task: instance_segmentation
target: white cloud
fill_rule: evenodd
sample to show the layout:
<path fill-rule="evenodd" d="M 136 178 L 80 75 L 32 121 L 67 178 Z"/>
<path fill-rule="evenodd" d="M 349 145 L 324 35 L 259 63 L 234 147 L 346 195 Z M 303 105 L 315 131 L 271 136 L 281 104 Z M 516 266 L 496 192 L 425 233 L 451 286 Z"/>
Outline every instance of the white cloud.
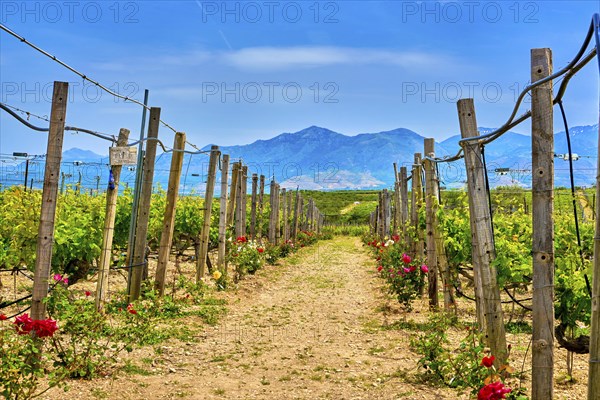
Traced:
<path fill-rule="evenodd" d="M 321 46 L 299 46 L 297 47 L 252 47 L 239 50 L 221 53 L 218 57 L 225 63 L 242 69 L 263 70 L 269 70 L 307 68 L 321 67 L 339 65 L 375 64 L 392 65 L 407 68 L 421 68 L 434 66 L 452 61 L 446 57 L 420 52 L 409 52 L 384 50 L 368 48 L 331 47 Z"/>

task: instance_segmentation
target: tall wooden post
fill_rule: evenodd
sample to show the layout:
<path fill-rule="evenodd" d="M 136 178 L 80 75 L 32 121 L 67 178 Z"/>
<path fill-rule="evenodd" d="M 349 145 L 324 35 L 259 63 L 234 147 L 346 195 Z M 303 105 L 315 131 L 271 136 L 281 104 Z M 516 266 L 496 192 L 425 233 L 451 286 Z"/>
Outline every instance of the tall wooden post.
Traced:
<path fill-rule="evenodd" d="M 221 273 L 226 275 L 227 271 L 226 262 L 226 245 L 227 239 L 226 235 L 227 223 L 228 177 L 229 161 L 229 155 L 225 153 L 222 157 L 221 174 L 221 186 L 219 220 L 219 232 L 218 255 L 218 268 L 221 272 Z"/>
<path fill-rule="evenodd" d="M 423 201 L 422 195 L 423 195 L 421 166 L 421 153 L 414 153 L 414 162 L 412 170 L 412 199 L 411 220 L 411 224 L 414 230 L 413 245 L 413 251 L 416 258 L 420 259 L 424 257 L 424 236 L 419 224 L 419 216 Z"/>
<path fill-rule="evenodd" d="M 115 165 L 111 167 L 114 183 L 112 190 L 109 186 L 106 193 L 106 206 L 103 235 L 103 242 L 98 269 L 98 276 L 95 301 L 96 309 L 102 311 L 108 289 L 110 265 L 112 254 L 114 228 L 116 216 L 118 192 L 122 165 Z M 117 142 L 118 147 L 126 146 L 130 131 L 121 127 Z"/>
<path fill-rule="evenodd" d="M 290 219 L 292 215 L 292 192 L 293 191 L 289 190 L 287 192 L 287 196 L 285 201 L 285 205 L 287 209 L 286 214 L 287 218 L 284 219 L 284 241 L 287 242 L 290 238 Z"/>
<path fill-rule="evenodd" d="M 234 162 L 232 165 L 232 177 L 231 181 L 229 203 L 227 209 L 227 220 L 228 224 L 233 224 L 234 220 L 238 189 L 238 183 L 240 171 L 241 162 Z"/>
<path fill-rule="evenodd" d="M 170 173 L 168 183 L 166 203 L 162 229 L 160 240 L 158 258 L 155 276 L 155 287 L 161 297 L 164 293 L 166 274 L 170 254 L 172 245 L 175 220 L 177 202 L 183 162 L 186 137 L 185 133 L 181 132 L 177 132 L 175 136 L 171 161 Z"/>
<path fill-rule="evenodd" d="M 45 319 L 46 313 L 46 305 L 44 301 L 48 293 L 51 267 L 52 250 L 54 238 L 54 229 L 58 190 L 58 183 L 60 171 L 68 95 L 68 83 L 55 81 L 54 83 L 49 127 L 41 209 L 37 243 L 34 278 L 31 308 L 31 319 Z"/>
<path fill-rule="evenodd" d="M 291 238 L 295 244 L 299 226 L 300 204 L 300 194 L 297 188 L 295 195 L 294 210 L 292 225 L 291 230 Z"/>
<path fill-rule="evenodd" d="M 283 242 L 287 241 L 285 227 L 286 227 L 287 213 L 287 192 L 286 188 L 282 188 L 281 191 L 281 205 L 282 205 L 281 209 L 282 219 L 282 232 Z"/>
<path fill-rule="evenodd" d="M 437 279 L 438 269 L 438 264 L 436 248 L 436 241 L 434 233 L 435 220 L 437 209 L 437 198 L 438 200 L 437 186 L 435 180 L 435 167 L 433 162 L 425 158 L 423 161 L 425 171 L 426 195 L 425 201 L 426 207 L 426 243 L 427 265 L 429 266 L 428 281 L 429 306 L 433 309 L 437 309 L 439 304 L 437 295 L 438 289 L 438 283 Z M 424 141 L 424 154 L 427 156 L 434 153 L 434 149 L 435 143 L 433 138 L 426 138 Z"/>
<path fill-rule="evenodd" d="M 398 169 L 396 163 L 393 163 L 394 173 L 394 181 L 393 204 L 393 224 L 392 231 L 394 235 L 398 235 L 399 231 L 400 218 L 401 208 L 400 204 L 401 200 L 399 177 Z"/>
<path fill-rule="evenodd" d="M 129 271 L 129 301 L 132 302 L 138 299 L 140 295 L 144 272 L 147 268 L 146 248 L 147 242 L 147 237 L 152 191 L 153 179 L 157 145 L 161 109 L 153 106 L 150 111 L 150 120 L 148 130 L 148 140 L 146 146 L 145 157 L 143 161 L 143 178 L 141 186 L 135 233 L 135 244 L 133 249 L 132 262 Z"/>
<path fill-rule="evenodd" d="M 276 183 L 275 191 L 276 189 L 275 200 L 275 237 L 276 239 L 275 244 L 279 244 L 281 235 L 281 231 L 280 208 L 280 185 Z"/>
<path fill-rule="evenodd" d="M 553 217 L 554 173 L 553 85 L 551 81 L 532 89 L 532 218 L 533 296 L 532 381 L 532 400 L 553 399 L 553 381 L 554 359 L 553 355 L 554 333 L 554 310 L 553 306 L 554 290 L 554 230 Z M 531 50 L 531 82 L 535 82 L 552 74 L 552 54 L 549 48 Z"/>
<path fill-rule="evenodd" d="M 252 175 L 251 210 L 250 236 L 252 240 L 256 240 L 256 225 L 257 217 L 256 219 L 257 203 L 257 199 L 258 177 L 257 173 Z"/>
<path fill-rule="evenodd" d="M 243 189 L 242 185 L 243 179 L 243 164 L 239 163 L 238 172 L 236 184 L 236 195 L 234 211 L 235 219 L 235 228 L 236 236 L 239 237 L 245 236 L 243 228 L 243 204 L 242 206 L 243 199 L 243 195 L 242 191 Z"/>
<path fill-rule="evenodd" d="M 400 169 L 399 187 L 401 203 L 400 201 L 400 217 L 399 222 L 403 238 L 405 243 L 408 244 L 407 223 L 408 218 L 409 214 L 408 205 L 408 191 L 407 168 L 403 166 Z"/>
<path fill-rule="evenodd" d="M 589 366 L 588 387 L 588 400 L 600 400 L 600 218 L 595 217 L 594 253 L 593 262 L 593 276 L 591 306 L 592 306 L 591 315 L 590 342 Z M 597 166 L 596 190 L 593 202 L 595 212 L 593 216 L 600 216 L 600 201 L 596 202 L 596 198 L 600 199 L 600 158 L 598 158 Z M 598 127 L 598 149 L 600 155 L 600 124 Z"/>
<path fill-rule="evenodd" d="M 208 254 L 210 226 L 211 222 L 212 207 L 216 175 L 217 164 L 220 154 L 219 147 L 214 145 L 211 148 L 211 149 L 205 195 L 204 208 L 203 224 L 200 237 L 200 249 L 198 257 L 196 261 L 196 283 L 200 282 L 201 278 L 205 276 L 205 271 Z"/>
<path fill-rule="evenodd" d="M 483 294 L 483 307 L 486 326 L 486 341 L 496 359 L 495 364 L 497 368 L 506 362 L 507 352 L 503 313 L 499 289 L 497 282 L 497 272 L 492 262 L 495 257 L 490 210 L 488 203 L 484 169 L 481 159 L 481 150 L 478 142 L 468 142 L 463 145 L 464 149 L 468 188 L 470 216 L 472 225 L 473 266 L 479 272 Z M 458 101 L 458 111 L 462 138 L 478 137 L 476 117 L 473 99 L 463 99 Z"/>
<path fill-rule="evenodd" d="M 276 215 L 276 203 L 275 199 L 276 193 L 276 184 L 274 180 L 272 180 L 270 186 L 270 199 L 269 197 L 270 211 L 269 226 L 268 235 L 269 241 L 272 245 L 276 243 L 275 221 Z"/>
<path fill-rule="evenodd" d="M 263 217 L 264 199 L 265 179 L 265 175 L 260 175 L 259 182 L 258 208 L 258 215 L 257 220 L 258 228 L 257 230 L 259 239 L 262 241 L 263 229 Z"/>
<path fill-rule="evenodd" d="M 243 166 L 242 169 L 241 182 L 240 186 L 241 188 L 240 195 L 241 203 L 240 201 L 241 211 L 241 222 L 242 236 L 247 236 L 247 192 L 248 170 L 248 166 Z"/>

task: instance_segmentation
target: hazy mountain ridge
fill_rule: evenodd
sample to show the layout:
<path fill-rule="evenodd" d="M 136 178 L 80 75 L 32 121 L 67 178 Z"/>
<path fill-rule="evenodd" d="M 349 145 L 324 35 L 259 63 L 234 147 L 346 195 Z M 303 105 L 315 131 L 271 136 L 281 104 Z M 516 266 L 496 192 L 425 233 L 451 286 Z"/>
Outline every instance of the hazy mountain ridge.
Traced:
<path fill-rule="evenodd" d="M 362 189 L 388 187 L 393 186 L 393 161 L 411 170 L 414 152 L 423 152 L 423 136 L 413 131 L 403 128 L 375 133 L 365 133 L 349 136 L 316 126 L 312 126 L 297 132 L 281 134 L 268 140 L 258 140 L 250 144 L 221 147 L 222 153 L 230 155 L 232 161 L 242 159 L 249 167 L 249 173 L 264 174 L 269 179 L 273 176 L 286 187 L 313 189 Z M 508 132 L 484 148 L 491 186 L 511 184 L 529 186 L 531 182 L 531 137 L 513 132 Z M 576 186 L 589 186 L 595 184 L 598 125 L 575 126 L 570 130 L 573 153 L 581 157 L 574 162 Z M 90 151 L 74 148 L 63 152 L 63 170 L 72 175 L 70 182 L 77 179 L 79 171 L 83 170 L 83 186 L 95 188 L 98 175 L 103 187 L 108 177 L 107 157 L 98 155 Z M 201 154 L 192 156 L 186 155 L 183 164 L 182 189 L 203 191 L 208 162 L 208 155 Z M 443 186 L 450 187 L 461 187 L 465 183 L 464 162 L 460 160 L 455 162 L 438 164 Z M 155 183 L 166 189 L 170 165 L 170 153 L 158 157 L 155 167 Z M 436 144 L 436 156 L 454 155 L 458 152 L 460 135 L 455 135 Z M 558 187 L 569 185 L 568 164 L 563 158 L 555 158 L 555 182 Z M 564 131 L 555 134 L 555 154 L 566 154 L 568 150 Z M 125 181 L 132 183 L 136 174 L 126 167 L 123 172 Z M 481 127 L 480 134 L 488 133 L 494 129 Z M 77 161 L 83 162 L 83 167 L 71 167 Z M 499 168 L 509 168 L 508 172 L 495 171 Z M 209 144 L 202 149 L 211 149 Z"/>

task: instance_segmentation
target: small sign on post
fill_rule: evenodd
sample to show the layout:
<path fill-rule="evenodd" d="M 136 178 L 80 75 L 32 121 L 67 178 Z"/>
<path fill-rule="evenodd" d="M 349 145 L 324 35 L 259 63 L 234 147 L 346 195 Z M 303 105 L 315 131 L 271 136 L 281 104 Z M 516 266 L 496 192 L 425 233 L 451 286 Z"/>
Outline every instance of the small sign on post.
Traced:
<path fill-rule="evenodd" d="M 115 147 L 110 147 L 109 150 L 110 166 L 124 165 L 137 165 L 137 147 L 117 146 Z"/>

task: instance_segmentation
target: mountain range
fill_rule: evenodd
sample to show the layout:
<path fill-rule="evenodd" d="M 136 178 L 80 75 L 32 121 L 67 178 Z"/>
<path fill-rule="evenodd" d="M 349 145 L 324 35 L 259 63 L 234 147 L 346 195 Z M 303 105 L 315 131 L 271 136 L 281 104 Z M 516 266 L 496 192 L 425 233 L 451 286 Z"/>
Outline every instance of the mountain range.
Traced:
<path fill-rule="evenodd" d="M 267 140 L 259 140 L 246 145 L 227 146 L 219 147 L 223 154 L 229 154 L 232 161 L 242 159 L 249 168 L 249 174 L 264 174 L 268 180 L 273 176 L 283 187 L 322 190 L 347 189 L 375 189 L 393 186 L 393 162 L 411 169 L 415 152 L 423 152 L 423 136 L 411 130 L 402 128 L 376 133 L 366 133 L 349 136 L 321 127 L 313 126 L 294 133 L 284 133 Z M 531 137 L 513 132 L 507 132 L 484 148 L 490 186 L 508 185 L 531 186 Z M 61 172 L 65 173 L 66 184 L 76 183 L 81 172 L 83 186 L 92 189 L 106 185 L 108 177 L 108 157 L 99 155 L 90 151 L 74 148 L 64 152 Z M 575 175 L 575 185 L 580 186 L 594 186 L 596 173 L 598 125 L 575 126 L 570 129 Z M 181 190 L 185 192 L 203 192 L 208 166 L 207 154 L 185 155 L 181 185 Z M 555 136 L 555 186 L 569 186 L 568 152 L 565 132 L 557 132 Z M 449 188 L 463 187 L 465 183 L 464 160 L 438 164 L 442 186 Z M 155 183 L 166 189 L 170 166 L 170 153 L 158 155 L 155 165 Z M 436 144 L 436 157 L 453 155 L 458 152 L 460 135 L 455 135 Z M 41 187 L 43 172 L 43 160 L 30 162 L 30 177 L 34 179 L 34 186 Z M 135 180 L 135 166 L 123 168 L 122 181 L 131 186 Z M 22 174 L 23 163 L 15 167 L 15 175 Z M 479 127 L 480 134 L 492 132 L 491 128 Z M 211 145 L 207 145 L 202 150 L 210 150 Z"/>

